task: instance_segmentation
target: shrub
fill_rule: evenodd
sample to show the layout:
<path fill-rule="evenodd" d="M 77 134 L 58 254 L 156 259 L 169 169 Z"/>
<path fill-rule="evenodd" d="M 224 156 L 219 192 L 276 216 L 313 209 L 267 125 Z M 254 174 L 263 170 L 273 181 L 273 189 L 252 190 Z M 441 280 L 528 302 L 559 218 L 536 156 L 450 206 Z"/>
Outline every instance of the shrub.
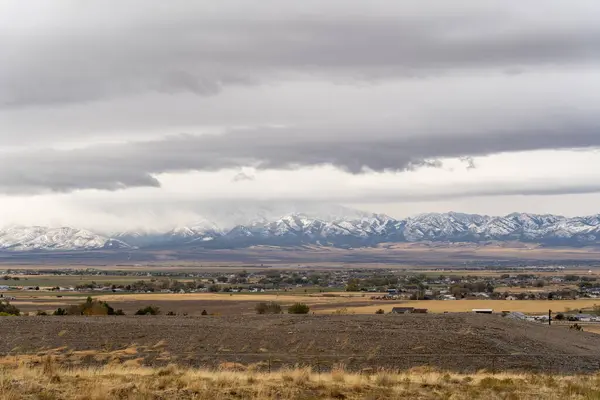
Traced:
<path fill-rule="evenodd" d="M 57 310 L 53 312 L 53 315 L 60 316 L 68 315 L 67 314 L 67 310 L 62 308 L 58 308 Z"/>
<path fill-rule="evenodd" d="M 204 315 L 202 316 L 207 315 L 208 315 L 207 311 L 205 310 L 204 309 L 201 313 L 201 315 Z M 185 315 L 187 315 L 186 313 Z"/>
<path fill-rule="evenodd" d="M 178 315 L 176 313 L 172 311 L 169 311 L 165 314 L 168 316 L 174 316 Z"/>
<path fill-rule="evenodd" d="M 11 304 L 7 301 L 1 301 L 0 299 L 0 314 L 5 315 L 12 315 L 16 316 L 20 315 L 20 310 L 15 306 Z"/>
<path fill-rule="evenodd" d="M 124 315 L 121 310 L 121 314 L 117 314 L 113 308 L 109 304 L 105 302 L 96 300 L 88 297 L 85 302 L 80 304 L 71 306 L 64 310 L 60 309 L 55 312 L 55 315 L 84 315 L 88 316 L 97 315 Z M 61 310 L 61 313 L 58 312 Z M 62 313 L 63 311 L 66 313 Z"/>
<path fill-rule="evenodd" d="M 374 313 L 379 314 L 383 314 L 385 313 L 383 309 L 379 309 Z"/>
<path fill-rule="evenodd" d="M 564 320 L 565 318 L 564 314 L 560 313 L 556 314 L 558 315 L 555 315 L 554 319 L 557 320 Z"/>
<path fill-rule="evenodd" d="M 39 316 L 46 316 L 48 315 L 45 311 L 41 310 L 37 310 L 36 315 Z"/>
<path fill-rule="evenodd" d="M 155 306 L 147 306 L 147 307 L 140 309 L 137 311 L 136 311 L 135 315 L 156 315 L 160 314 L 160 308 Z"/>
<path fill-rule="evenodd" d="M 583 330 L 582 326 L 576 323 L 572 325 L 568 328 L 574 330 L 581 331 Z"/>
<path fill-rule="evenodd" d="M 354 314 L 354 312 L 350 311 L 346 308 L 340 308 L 342 309 L 337 309 L 334 311 L 333 312 L 334 315 L 343 315 Z"/>
<path fill-rule="evenodd" d="M 256 305 L 255 309 L 258 314 L 278 314 L 282 313 L 282 308 L 280 304 L 273 302 L 271 302 L 267 303 L 263 302 Z"/>
<path fill-rule="evenodd" d="M 288 308 L 288 313 L 293 314 L 308 314 L 310 310 L 309 306 L 303 303 L 296 303 L 294 304 Z"/>

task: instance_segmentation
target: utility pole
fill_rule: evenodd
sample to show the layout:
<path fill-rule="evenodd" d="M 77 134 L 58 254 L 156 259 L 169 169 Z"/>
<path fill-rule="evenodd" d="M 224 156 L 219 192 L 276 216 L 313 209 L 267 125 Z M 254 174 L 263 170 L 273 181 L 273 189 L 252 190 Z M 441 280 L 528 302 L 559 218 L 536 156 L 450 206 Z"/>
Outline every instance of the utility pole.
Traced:
<path fill-rule="evenodd" d="M 549 325 L 551 325 L 552 318 L 551 315 L 552 311 L 553 310 L 549 309 L 549 314 L 548 312 L 549 321 L 548 319 Z"/>

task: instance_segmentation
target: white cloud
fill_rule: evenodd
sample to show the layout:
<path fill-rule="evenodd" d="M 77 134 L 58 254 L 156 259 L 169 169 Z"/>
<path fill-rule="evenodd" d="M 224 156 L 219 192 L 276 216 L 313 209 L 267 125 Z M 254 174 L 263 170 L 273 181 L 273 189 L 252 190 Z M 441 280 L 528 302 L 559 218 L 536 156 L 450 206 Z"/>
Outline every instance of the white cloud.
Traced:
<path fill-rule="evenodd" d="M 215 218 L 225 226 L 234 222 L 216 211 L 220 207 L 252 208 L 257 201 L 263 204 L 325 204 L 338 203 L 401 217 L 426 211 L 465 211 L 498 214 L 516 211 L 549 212 L 571 215 L 579 213 L 594 213 L 600 193 L 600 151 L 540 151 L 538 152 L 506 153 L 474 159 L 478 167 L 473 169 L 459 159 L 444 159 L 442 168 L 426 167 L 402 173 L 385 172 L 356 175 L 330 167 L 319 167 L 282 171 L 245 169 L 244 173 L 253 176 L 252 180 L 231 180 L 240 171 L 232 170 L 171 174 L 162 174 L 155 177 L 162 183 L 161 188 L 139 188 L 112 192 L 85 190 L 72 193 L 25 197 L 1 197 L 0 219 L 5 223 L 56 225 L 83 225 L 87 228 L 105 230 L 125 230 L 133 227 L 163 229 L 191 222 L 206 216 Z M 207 210 L 214 215 L 206 215 Z"/>

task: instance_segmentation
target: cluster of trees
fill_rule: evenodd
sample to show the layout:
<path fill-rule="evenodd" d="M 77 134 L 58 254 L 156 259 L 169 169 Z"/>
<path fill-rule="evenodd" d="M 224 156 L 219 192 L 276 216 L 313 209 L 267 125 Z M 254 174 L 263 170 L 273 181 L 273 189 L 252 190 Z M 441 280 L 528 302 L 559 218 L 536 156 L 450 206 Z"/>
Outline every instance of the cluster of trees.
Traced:
<path fill-rule="evenodd" d="M 7 275 L 3 275 L 2 279 L 6 281 L 11 280 L 19 281 L 20 279 L 21 278 L 14 276 L 16 277 L 14 277 Z"/>
<path fill-rule="evenodd" d="M 324 273 L 317 272 L 306 274 L 301 274 L 293 271 L 290 275 L 284 275 L 279 271 L 271 270 L 263 273 L 266 277 L 261 278 L 258 283 L 267 286 L 277 287 L 283 284 L 289 285 L 300 284 L 310 284 L 318 286 L 327 286 L 331 279 L 331 273 L 327 272 L 322 272 Z"/>
<path fill-rule="evenodd" d="M 281 314 L 283 311 L 281 305 L 275 302 L 271 302 L 267 303 L 263 302 L 256 305 L 255 309 L 258 314 Z M 308 314 L 310 310 L 309 306 L 303 303 L 296 303 L 288 307 L 287 312 L 290 314 Z"/>
<path fill-rule="evenodd" d="M 15 306 L 11 304 L 7 301 L 4 301 L 0 300 L 0 316 L 16 316 L 20 315 L 20 310 Z"/>
<path fill-rule="evenodd" d="M 564 315 L 563 313 L 559 313 L 554 316 L 554 320 L 561 321 L 565 320 L 570 321 L 578 321 L 578 319 L 576 316 L 570 315 Z"/>
<path fill-rule="evenodd" d="M 266 271 L 262 274 L 266 275 L 257 282 L 261 285 L 277 287 L 282 284 L 286 284 L 290 285 L 297 284 L 310 283 L 317 285 L 328 282 L 330 274 L 322 274 L 316 273 L 308 275 L 305 275 L 294 272 L 287 276 L 282 274 L 280 271 Z M 228 276 L 223 275 L 216 278 L 216 282 L 234 285 L 241 284 L 247 284 L 249 275 L 246 271 L 241 271 L 243 272 Z"/>
<path fill-rule="evenodd" d="M 281 305 L 275 302 L 268 302 L 270 303 L 260 302 L 262 303 L 258 303 L 255 307 L 257 314 L 280 314 L 282 313 L 282 309 Z"/>
<path fill-rule="evenodd" d="M 85 284 L 77 285 L 76 289 L 81 290 L 92 289 L 100 287 L 109 287 L 112 289 L 122 289 L 128 291 L 133 291 L 152 292 L 164 290 L 178 291 L 183 290 L 191 290 L 204 288 L 205 284 L 196 281 L 182 282 L 175 279 L 162 278 L 162 279 L 141 280 L 130 284 L 124 285 L 120 284 L 118 285 L 107 283 L 98 283 L 93 281 Z"/>
<path fill-rule="evenodd" d="M 568 282 L 585 281 L 591 281 L 596 280 L 595 278 L 586 276 L 580 276 L 572 274 L 568 274 L 564 276 L 564 280 Z"/>
<path fill-rule="evenodd" d="M 57 309 L 52 315 L 84 315 L 88 316 L 97 315 L 125 315 L 122 309 L 116 310 L 112 307 L 106 302 L 93 299 L 91 297 L 87 297 L 86 301 L 77 305 L 73 305 L 66 308 L 65 309 L 61 308 Z"/>
<path fill-rule="evenodd" d="M 65 308 L 58 308 L 52 315 L 84 315 L 88 316 L 97 315 L 126 315 L 120 308 L 116 310 L 106 302 L 97 300 L 90 297 L 88 297 L 85 302 Z M 149 305 L 136 311 L 134 315 L 159 315 L 161 312 L 160 307 Z M 46 313 L 38 311 L 38 315 L 46 315 Z M 174 315 L 176 314 L 170 311 L 167 315 Z"/>
<path fill-rule="evenodd" d="M 87 297 L 86 301 L 76 305 L 72 305 L 65 308 L 59 308 L 51 314 L 57 316 L 76 315 L 94 316 L 103 315 L 126 315 L 121 309 L 115 309 L 106 302 Z M 12 315 L 16 316 L 20 315 L 20 310 L 8 301 L 0 300 L 0 316 L 7 316 Z M 134 315 L 157 315 L 161 314 L 160 307 L 149 305 L 136 311 Z M 38 310 L 36 315 L 49 315 L 44 311 Z M 203 310 L 201 315 L 208 315 L 207 311 Z M 176 315 L 174 312 L 170 311 L 166 315 Z M 187 316 L 187 313 L 182 314 Z"/>
<path fill-rule="evenodd" d="M 494 287 L 491 283 L 484 281 L 476 281 L 478 282 L 456 284 L 451 286 L 449 290 L 451 294 L 457 298 L 463 298 L 471 293 L 494 293 Z"/>
<path fill-rule="evenodd" d="M 150 306 L 145 307 L 140 309 L 136 311 L 135 315 L 159 315 L 161 311 L 159 307 L 150 305 Z"/>
<path fill-rule="evenodd" d="M 348 280 L 346 287 L 346 291 L 366 291 L 372 288 L 376 288 L 379 291 L 383 291 L 387 289 L 398 288 L 403 288 L 407 289 L 419 287 L 420 286 L 426 288 L 427 287 L 427 277 L 423 274 L 413 275 L 404 277 L 400 277 L 393 275 L 377 276 L 377 275 L 360 279 L 358 278 L 352 278 Z"/>

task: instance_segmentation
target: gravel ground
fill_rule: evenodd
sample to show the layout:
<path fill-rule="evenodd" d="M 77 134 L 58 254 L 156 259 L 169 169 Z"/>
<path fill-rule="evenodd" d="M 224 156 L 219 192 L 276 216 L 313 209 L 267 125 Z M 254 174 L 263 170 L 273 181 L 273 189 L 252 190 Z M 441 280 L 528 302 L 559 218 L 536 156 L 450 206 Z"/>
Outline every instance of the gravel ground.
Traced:
<path fill-rule="evenodd" d="M 425 365 L 462 372 L 483 369 L 541 371 L 556 373 L 594 372 L 600 370 L 600 335 L 520 321 L 508 320 L 495 315 L 453 314 L 423 315 L 275 315 L 183 317 L 154 316 L 94 317 L 0 317 L 0 355 L 35 354 L 44 350 L 60 348 L 66 354 L 74 351 L 93 350 L 100 352 L 116 351 L 135 346 L 138 352 L 124 357 L 143 359 L 143 364 L 163 364 L 171 362 L 195 366 L 214 366 L 226 361 L 244 364 L 259 363 L 262 369 L 301 364 L 326 369 L 339 362 L 352 370 L 371 368 L 406 368 Z M 104 359 L 90 356 L 82 362 L 97 362 Z"/>

